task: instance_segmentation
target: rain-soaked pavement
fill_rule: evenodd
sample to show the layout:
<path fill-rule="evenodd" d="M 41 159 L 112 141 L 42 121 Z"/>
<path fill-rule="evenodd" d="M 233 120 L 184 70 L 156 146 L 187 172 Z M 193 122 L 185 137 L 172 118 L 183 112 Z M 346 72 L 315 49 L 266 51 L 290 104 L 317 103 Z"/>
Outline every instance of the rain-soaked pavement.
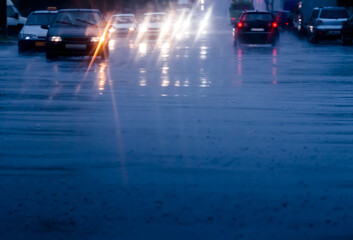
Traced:
<path fill-rule="evenodd" d="M 193 36 L 179 41 L 158 42 L 150 40 L 137 43 L 128 39 L 116 39 L 110 43 L 111 55 L 109 62 L 97 60 L 87 72 L 89 61 L 75 58 L 48 62 L 43 54 L 18 56 L 16 46 L 1 46 L 0 59 L 0 191 L 0 239 L 244 239 L 353 239 L 353 83 L 353 48 L 330 42 L 314 46 L 288 33 L 282 33 L 280 47 L 232 47 L 231 28 L 225 16 L 227 3 L 214 6 L 211 30 L 197 39 Z"/>

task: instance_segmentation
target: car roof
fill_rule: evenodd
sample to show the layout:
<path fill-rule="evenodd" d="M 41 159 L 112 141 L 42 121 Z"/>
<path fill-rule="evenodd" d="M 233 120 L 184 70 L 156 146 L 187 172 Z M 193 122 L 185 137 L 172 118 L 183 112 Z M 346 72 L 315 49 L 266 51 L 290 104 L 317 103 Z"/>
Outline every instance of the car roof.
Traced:
<path fill-rule="evenodd" d="M 268 14 L 272 14 L 268 11 L 264 11 L 252 10 L 246 10 L 242 13 L 253 13 Z"/>
<path fill-rule="evenodd" d="M 348 10 L 346 8 L 342 7 L 315 7 L 314 10 L 324 9 L 333 10 Z"/>
<path fill-rule="evenodd" d="M 116 14 L 112 15 L 112 17 L 119 16 L 136 16 L 133 14 Z"/>
<path fill-rule="evenodd" d="M 54 11 L 42 10 L 37 10 L 39 11 L 34 11 L 30 14 L 43 14 L 54 13 L 58 13 L 58 11 Z"/>
<path fill-rule="evenodd" d="M 97 9 L 62 9 L 60 10 L 58 11 L 60 12 L 101 12 Z"/>
<path fill-rule="evenodd" d="M 145 13 L 144 15 L 166 15 L 166 13 L 162 12 L 153 12 L 149 13 Z"/>

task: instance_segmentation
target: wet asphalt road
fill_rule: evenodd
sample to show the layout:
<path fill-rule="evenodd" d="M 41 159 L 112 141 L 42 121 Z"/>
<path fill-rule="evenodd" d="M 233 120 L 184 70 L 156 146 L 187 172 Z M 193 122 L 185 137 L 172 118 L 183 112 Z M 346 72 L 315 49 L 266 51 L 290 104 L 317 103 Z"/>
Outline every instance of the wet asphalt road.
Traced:
<path fill-rule="evenodd" d="M 207 34 L 196 39 L 193 35 L 186 39 L 159 43 L 151 39 L 136 44 L 132 39 L 115 39 L 110 43 L 111 55 L 109 61 L 96 61 L 89 70 L 89 59 L 69 58 L 48 62 L 43 54 L 17 55 L 17 46 L 1 46 L 0 59 L 0 187 L 2 196 L 0 202 L 0 239 L 264 239 L 353 239 L 353 233 L 353 106 L 352 101 L 353 83 L 353 49 L 332 41 L 315 46 L 288 33 L 282 33 L 279 47 L 233 47 L 231 29 L 223 15 L 225 6 L 217 6 L 212 26 Z"/>

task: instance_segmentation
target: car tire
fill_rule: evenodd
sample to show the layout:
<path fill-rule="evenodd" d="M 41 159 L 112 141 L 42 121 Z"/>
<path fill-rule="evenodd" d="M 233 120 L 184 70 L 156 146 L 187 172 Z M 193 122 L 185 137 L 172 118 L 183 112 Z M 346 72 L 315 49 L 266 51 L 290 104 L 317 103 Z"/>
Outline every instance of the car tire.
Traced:
<path fill-rule="evenodd" d="M 54 60 L 57 56 L 50 52 L 46 52 L 46 59 L 49 60 Z"/>
<path fill-rule="evenodd" d="M 352 45 L 352 39 L 350 39 L 344 38 L 343 34 L 341 37 L 342 44 L 345 45 Z"/>

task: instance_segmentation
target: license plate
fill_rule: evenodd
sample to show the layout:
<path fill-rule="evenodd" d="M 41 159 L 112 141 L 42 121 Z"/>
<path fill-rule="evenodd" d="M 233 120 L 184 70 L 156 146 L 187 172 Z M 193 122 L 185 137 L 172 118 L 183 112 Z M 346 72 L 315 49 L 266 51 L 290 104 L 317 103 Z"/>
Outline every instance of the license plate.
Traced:
<path fill-rule="evenodd" d="M 66 44 L 65 47 L 66 49 L 73 50 L 86 50 L 87 46 L 84 44 Z"/>
<path fill-rule="evenodd" d="M 340 31 L 329 31 L 328 30 L 327 35 L 340 35 Z"/>
<path fill-rule="evenodd" d="M 266 30 L 263 28 L 251 28 L 251 31 L 258 32 L 262 32 Z"/>
<path fill-rule="evenodd" d="M 38 47 L 44 47 L 45 46 L 45 42 L 35 42 L 35 46 Z"/>

